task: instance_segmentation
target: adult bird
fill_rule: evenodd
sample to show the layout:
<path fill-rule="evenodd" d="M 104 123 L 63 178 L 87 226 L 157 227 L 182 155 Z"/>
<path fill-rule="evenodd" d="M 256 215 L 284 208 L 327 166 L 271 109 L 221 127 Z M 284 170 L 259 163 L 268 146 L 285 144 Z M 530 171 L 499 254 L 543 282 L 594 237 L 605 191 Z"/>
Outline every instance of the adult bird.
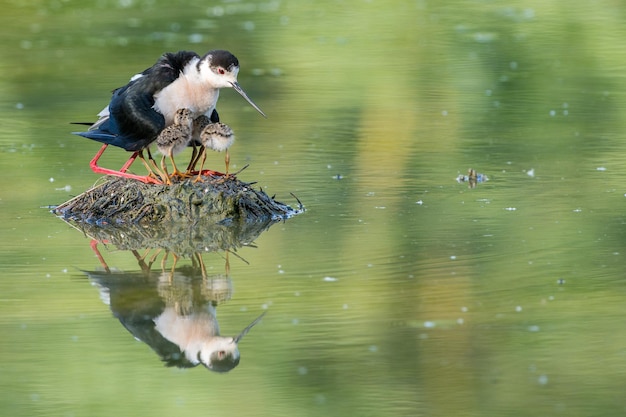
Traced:
<path fill-rule="evenodd" d="M 163 54 L 153 66 L 132 77 L 128 84 L 113 91 L 110 103 L 99 115 L 99 120 L 85 132 L 75 132 L 75 134 L 100 142 L 104 144 L 90 163 L 93 172 L 137 179 L 147 183 L 162 183 L 152 172 L 142 153 L 156 138 L 164 128 L 174 123 L 175 113 L 180 109 L 189 109 L 194 119 L 203 115 L 215 122 L 220 121 L 215 108 L 220 88 L 233 88 L 265 118 L 264 113 L 247 95 L 237 81 L 239 62 L 233 54 L 224 50 L 213 50 L 201 57 L 194 52 L 184 51 Z M 108 145 L 117 146 L 134 153 L 119 171 L 102 168 L 97 165 L 98 160 Z M 148 176 L 133 175 L 126 172 L 137 156 L 143 161 L 150 173 Z"/>

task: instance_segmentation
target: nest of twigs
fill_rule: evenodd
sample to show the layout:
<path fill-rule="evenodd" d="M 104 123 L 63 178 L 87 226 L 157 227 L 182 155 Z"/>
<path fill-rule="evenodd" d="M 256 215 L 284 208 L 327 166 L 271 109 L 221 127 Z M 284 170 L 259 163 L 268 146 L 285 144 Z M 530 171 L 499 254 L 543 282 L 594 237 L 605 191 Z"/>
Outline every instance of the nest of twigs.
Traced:
<path fill-rule="evenodd" d="M 98 226 L 115 225 L 144 225 L 188 223 L 199 222 L 226 225 L 274 221 L 288 218 L 301 211 L 302 207 L 296 209 L 275 200 L 260 190 L 255 190 L 251 183 L 245 183 L 232 176 L 204 177 L 202 181 L 196 182 L 192 179 L 184 179 L 169 185 L 146 184 L 132 179 L 113 177 L 64 203 L 54 208 L 53 212 L 66 220 Z"/>

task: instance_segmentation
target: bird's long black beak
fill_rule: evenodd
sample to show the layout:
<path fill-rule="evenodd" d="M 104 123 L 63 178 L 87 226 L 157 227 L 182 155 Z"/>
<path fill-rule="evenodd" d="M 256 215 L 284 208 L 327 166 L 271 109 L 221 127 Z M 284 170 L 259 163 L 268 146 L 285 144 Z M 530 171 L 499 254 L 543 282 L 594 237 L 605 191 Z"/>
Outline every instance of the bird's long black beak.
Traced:
<path fill-rule="evenodd" d="M 235 91 L 236 91 L 251 105 L 264 117 L 267 118 L 267 117 L 263 111 L 251 100 L 242 88 L 237 82 L 231 82 L 231 84 Z"/>
<path fill-rule="evenodd" d="M 238 335 L 232 341 L 236 344 L 249 332 L 251 328 L 257 324 L 263 317 L 266 313 L 268 311 L 265 311 L 249 325 Z"/>

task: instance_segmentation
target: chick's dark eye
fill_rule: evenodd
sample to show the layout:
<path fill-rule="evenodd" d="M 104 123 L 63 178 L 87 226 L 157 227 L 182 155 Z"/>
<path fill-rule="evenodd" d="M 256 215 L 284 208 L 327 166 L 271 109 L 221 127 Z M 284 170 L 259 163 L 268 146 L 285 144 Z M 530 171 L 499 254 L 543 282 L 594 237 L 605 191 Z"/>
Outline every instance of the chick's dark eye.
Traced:
<path fill-rule="evenodd" d="M 218 73 L 221 75 L 225 74 L 225 70 L 222 68 L 218 68 Z"/>

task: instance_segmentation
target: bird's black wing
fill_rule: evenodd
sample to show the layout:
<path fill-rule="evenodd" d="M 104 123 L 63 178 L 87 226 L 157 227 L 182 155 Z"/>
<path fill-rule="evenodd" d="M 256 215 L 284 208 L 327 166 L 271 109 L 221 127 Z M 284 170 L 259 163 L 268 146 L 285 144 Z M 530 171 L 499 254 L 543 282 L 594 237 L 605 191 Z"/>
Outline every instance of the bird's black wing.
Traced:
<path fill-rule="evenodd" d="M 180 51 L 173 53 L 169 52 L 162 55 L 152 67 L 148 68 L 138 75 L 145 76 L 154 76 L 158 80 L 157 83 L 158 90 L 164 88 L 176 79 L 184 69 L 189 62 L 191 60 L 200 56 L 196 53 L 191 51 Z"/>
<path fill-rule="evenodd" d="M 174 53 L 166 53 L 151 67 L 134 77 L 128 84 L 113 91 L 112 99 L 109 105 L 109 117 L 86 132 L 78 132 L 79 135 L 105 143 L 124 148 L 129 151 L 138 151 L 143 149 L 153 142 L 165 126 L 165 120 L 162 114 L 153 108 L 155 102 L 154 95 L 177 79 L 187 63 L 192 59 L 199 56 L 194 52 L 181 51 Z"/>
<path fill-rule="evenodd" d="M 186 64 L 192 59 L 199 56 L 194 52 L 186 51 L 181 51 L 174 53 L 164 53 L 153 66 L 143 71 L 141 76 L 136 77 L 126 86 L 115 91 L 110 106 L 110 113 L 117 124 L 121 135 L 127 138 L 124 148 L 130 151 L 136 151 L 144 148 L 155 139 L 165 126 L 164 116 L 153 108 L 155 102 L 154 95 L 177 79 L 182 72 Z"/>

